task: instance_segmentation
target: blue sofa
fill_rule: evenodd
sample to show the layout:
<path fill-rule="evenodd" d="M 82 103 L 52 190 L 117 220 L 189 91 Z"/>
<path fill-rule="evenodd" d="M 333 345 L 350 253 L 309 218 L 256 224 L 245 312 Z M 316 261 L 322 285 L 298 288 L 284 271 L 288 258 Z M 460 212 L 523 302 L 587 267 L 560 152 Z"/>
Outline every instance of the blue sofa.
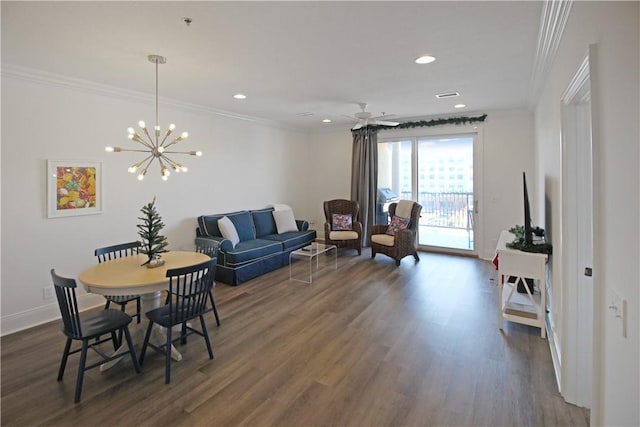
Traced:
<path fill-rule="evenodd" d="M 217 258 L 216 280 L 235 286 L 263 274 L 275 270 L 289 263 L 289 255 L 292 251 L 308 245 L 316 239 L 317 235 L 316 231 L 308 229 L 309 225 L 307 221 L 295 220 L 299 231 L 291 231 L 279 234 L 272 214 L 273 208 L 266 209 L 198 216 L 198 227 L 196 231 L 196 240 L 207 239 L 216 241 L 219 246 Z M 240 240 L 234 248 L 231 241 L 222 237 L 217 221 L 224 216 L 228 217 L 234 225 Z"/>

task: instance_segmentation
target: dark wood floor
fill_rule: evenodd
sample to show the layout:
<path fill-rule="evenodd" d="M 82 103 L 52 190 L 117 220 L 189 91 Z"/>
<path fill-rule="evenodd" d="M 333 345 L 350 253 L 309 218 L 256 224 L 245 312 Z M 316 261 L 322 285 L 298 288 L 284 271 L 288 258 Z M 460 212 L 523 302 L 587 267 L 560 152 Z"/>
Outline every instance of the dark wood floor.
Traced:
<path fill-rule="evenodd" d="M 209 360 L 203 340 L 193 335 L 185 346 L 178 346 L 184 359 L 172 365 L 172 384 L 164 385 L 164 360 L 155 352 L 148 353 L 142 374 L 136 375 L 128 359 L 106 372 L 95 370 L 87 372 L 81 404 L 74 405 L 73 400 L 78 355 L 71 356 L 63 382 L 55 382 L 64 340 L 57 322 L 8 336 L 1 339 L 1 425 L 6 426 L 65 425 L 184 426 L 414 426 L 589 425 L 589 411 L 565 403 L 557 391 L 547 341 L 540 338 L 539 329 L 507 323 L 502 333 L 497 325 L 495 273 L 490 263 L 470 258 L 422 253 L 419 264 L 408 256 L 397 269 L 392 259 L 379 255 L 372 261 L 367 250 L 360 258 L 353 252 L 339 252 L 339 270 L 322 271 L 311 285 L 291 281 L 286 267 L 234 288 L 220 283 L 215 291 L 223 326 L 217 328 L 212 315 L 207 316 L 216 359 Z"/>

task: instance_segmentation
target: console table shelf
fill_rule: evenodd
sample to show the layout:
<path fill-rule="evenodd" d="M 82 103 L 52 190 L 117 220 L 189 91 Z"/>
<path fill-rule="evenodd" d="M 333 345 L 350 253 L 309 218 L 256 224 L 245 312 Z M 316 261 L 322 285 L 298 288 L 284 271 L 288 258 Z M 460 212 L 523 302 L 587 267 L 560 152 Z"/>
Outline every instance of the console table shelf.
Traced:
<path fill-rule="evenodd" d="M 545 320 L 546 302 L 546 266 L 547 258 L 546 254 L 526 252 L 508 248 L 506 244 L 514 240 L 515 236 L 507 231 L 502 231 L 499 240 L 496 250 L 498 256 L 499 316 L 499 326 L 502 330 L 504 320 L 520 323 L 540 328 L 542 339 L 546 336 Z M 523 293 L 518 293 L 516 288 L 518 283 L 522 283 L 526 289 L 525 278 L 534 279 L 538 284 L 539 292 Z M 516 283 L 510 283 L 505 279 L 509 277 L 516 277 Z"/>

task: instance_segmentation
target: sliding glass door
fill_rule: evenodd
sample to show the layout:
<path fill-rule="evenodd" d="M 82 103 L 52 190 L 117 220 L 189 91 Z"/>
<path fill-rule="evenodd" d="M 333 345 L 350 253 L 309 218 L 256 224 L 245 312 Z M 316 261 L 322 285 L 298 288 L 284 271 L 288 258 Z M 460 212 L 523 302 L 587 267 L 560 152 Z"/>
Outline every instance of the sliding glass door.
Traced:
<path fill-rule="evenodd" d="M 475 252 L 474 237 L 474 150 L 475 134 L 450 136 L 428 136 L 379 140 L 378 147 L 379 166 L 378 171 L 378 200 L 376 216 L 377 223 L 387 219 L 386 209 L 390 203 L 398 199 L 408 199 L 416 201 L 423 206 L 419 226 L 418 245 L 449 250 Z"/>

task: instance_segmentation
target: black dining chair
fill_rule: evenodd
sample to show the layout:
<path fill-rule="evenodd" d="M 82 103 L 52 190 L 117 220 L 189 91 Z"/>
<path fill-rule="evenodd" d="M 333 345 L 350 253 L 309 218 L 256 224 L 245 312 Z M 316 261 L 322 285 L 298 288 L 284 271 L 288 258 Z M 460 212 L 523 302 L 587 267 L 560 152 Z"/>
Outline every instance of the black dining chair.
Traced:
<path fill-rule="evenodd" d="M 144 362 L 147 346 L 151 347 L 158 352 L 165 355 L 165 383 L 170 384 L 171 348 L 173 342 L 179 340 L 184 344 L 188 335 L 196 334 L 204 337 L 210 359 L 214 358 L 204 314 L 209 311 L 207 307 L 207 299 L 213 284 L 216 260 L 212 259 L 196 265 L 168 270 L 165 276 L 169 278 L 169 299 L 168 304 L 145 313 L 149 321 L 140 355 L 140 365 Z M 167 343 L 160 345 L 154 345 L 149 341 L 154 323 L 166 329 Z M 200 318 L 201 331 L 190 327 L 187 322 L 196 318 Z M 172 335 L 172 327 L 181 325 L 180 336 L 174 339 Z"/>
<path fill-rule="evenodd" d="M 138 254 L 141 246 L 140 241 L 132 242 L 105 247 L 95 249 L 94 254 L 98 259 L 99 263 L 131 255 Z M 125 311 L 127 303 L 134 301 L 136 302 L 136 313 L 132 316 L 137 318 L 137 323 L 141 323 L 141 303 L 139 295 L 110 296 L 106 295 L 105 310 L 109 309 L 111 302 L 120 306 L 121 311 Z M 118 337 L 118 343 L 121 344 L 122 338 L 121 333 Z"/>
<path fill-rule="evenodd" d="M 78 403 L 81 398 L 84 372 L 106 362 L 120 358 L 130 354 L 136 373 L 141 373 L 141 368 L 135 350 L 128 327 L 133 318 L 120 310 L 109 309 L 80 315 L 75 290 L 77 286 L 75 280 L 57 275 L 54 268 L 50 270 L 62 319 L 62 331 L 67 338 L 58 374 L 57 380 L 62 381 L 69 354 L 81 352 L 76 383 L 74 403 Z M 129 350 L 109 357 L 96 346 L 111 340 L 115 351 L 118 347 L 116 336 L 117 331 L 124 333 Z M 86 366 L 87 352 L 89 348 L 93 349 L 101 358 L 100 362 Z M 74 340 L 82 341 L 82 347 L 71 351 L 71 345 Z M 101 335 L 109 334 L 108 338 L 100 339 Z"/>
<path fill-rule="evenodd" d="M 201 253 L 207 255 L 211 258 L 217 260 L 217 254 L 219 246 L 219 243 L 210 239 L 202 238 L 196 238 L 196 252 Z M 217 326 L 221 326 L 219 315 L 215 301 L 213 291 L 216 285 L 215 280 L 215 265 L 213 275 L 214 279 L 213 284 L 208 296 L 211 303 L 211 311 L 213 311 Z M 169 304 L 169 299 L 171 294 L 167 291 L 167 296 L 165 304 Z"/>

